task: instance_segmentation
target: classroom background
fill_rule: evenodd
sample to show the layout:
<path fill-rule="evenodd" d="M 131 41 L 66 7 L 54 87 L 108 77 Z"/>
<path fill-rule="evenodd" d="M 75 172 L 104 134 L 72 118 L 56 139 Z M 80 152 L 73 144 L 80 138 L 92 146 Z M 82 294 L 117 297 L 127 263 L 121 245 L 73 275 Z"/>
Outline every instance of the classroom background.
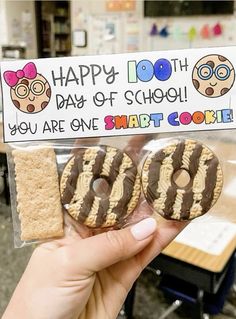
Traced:
<path fill-rule="evenodd" d="M 236 1 L 188 1 L 96 0 L 46 1 L 22 1 L 0 0 L 0 61 L 12 59 L 26 59 L 56 57 L 109 54 L 144 51 L 156 51 L 205 47 L 232 46 L 236 45 Z M 218 222 L 219 215 L 206 223 L 193 223 L 156 259 L 144 271 L 133 288 L 120 312 L 119 319 L 210 318 L 236 318 L 236 289 L 235 268 L 236 224 L 228 220 Z M 0 315 L 2 314 L 34 248 L 30 246 L 14 250 L 9 191 L 8 174 L 5 145 L 0 142 Z M 236 142 L 235 132 L 221 134 L 221 146 L 222 154 L 230 153 Z M 236 181 L 232 178 L 227 188 L 230 214 L 235 214 L 235 207 L 229 205 L 236 188 Z M 2 125 L 0 121 L 0 136 L 2 133 Z M 199 137 L 208 138 L 200 132 Z"/>

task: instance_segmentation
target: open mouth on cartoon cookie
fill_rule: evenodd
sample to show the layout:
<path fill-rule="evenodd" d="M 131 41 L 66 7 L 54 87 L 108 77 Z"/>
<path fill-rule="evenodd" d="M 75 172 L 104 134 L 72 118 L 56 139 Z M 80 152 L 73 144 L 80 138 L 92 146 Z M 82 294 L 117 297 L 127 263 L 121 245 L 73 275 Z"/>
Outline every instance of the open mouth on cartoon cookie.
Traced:
<path fill-rule="evenodd" d="M 35 96 L 31 98 L 29 97 L 30 102 L 31 101 L 34 101 L 35 100 Z"/>

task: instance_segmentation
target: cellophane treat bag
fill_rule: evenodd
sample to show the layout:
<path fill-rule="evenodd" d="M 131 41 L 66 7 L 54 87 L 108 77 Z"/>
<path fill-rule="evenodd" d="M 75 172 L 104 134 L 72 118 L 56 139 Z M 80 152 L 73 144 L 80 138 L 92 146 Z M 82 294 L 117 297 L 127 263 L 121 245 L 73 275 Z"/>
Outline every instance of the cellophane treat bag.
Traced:
<path fill-rule="evenodd" d="M 125 54 L 6 61 L 1 63 L 1 79 L 3 103 L 3 118 L 4 142 L 9 145 L 8 162 L 15 247 L 65 236 L 65 229 L 73 227 L 87 236 L 112 229 L 118 229 L 136 222 L 148 216 L 158 216 L 167 220 L 209 222 L 204 216 L 213 216 L 220 220 L 235 222 L 236 185 L 236 121 L 235 117 L 236 95 L 235 73 L 236 61 L 236 47 L 219 47 L 183 50 L 131 53 Z"/>

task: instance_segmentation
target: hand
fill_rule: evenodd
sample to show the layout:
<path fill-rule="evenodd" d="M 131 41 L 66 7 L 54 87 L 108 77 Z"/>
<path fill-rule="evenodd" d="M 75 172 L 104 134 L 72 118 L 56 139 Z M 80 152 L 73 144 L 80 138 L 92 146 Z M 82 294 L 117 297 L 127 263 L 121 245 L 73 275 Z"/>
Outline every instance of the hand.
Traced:
<path fill-rule="evenodd" d="M 177 222 L 162 222 L 157 229 L 153 219 L 149 218 L 130 228 L 116 231 L 111 231 L 88 238 L 82 239 L 77 233 L 68 234 L 65 238 L 42 244 L 34 251 L 27 268 L 17 287 L 3 319 L 11 318 L 28 319 L 68 319 L 72 318 L 87 319 L 115 319 L 133 283 L 147 264 L 177 235 L 184 225 Z"/>
<path fill-rule="evenodd" d="M 146 267 L 153 258 L 158 255 L 165 246 L 182 230 L 186 223 L 182 223 L 162 220 L 157 226 L 156 221 L 152 218 L 146 218 L 137 224 L 120 230 L 114 230 L 88 237 L 87 230 L 77 224 L 66 228 L 66 234 L 64 238 L 44 243 L 36 248 L 6 310 L 3 319 L 12 319 L 16 317 L 22 319 L 115 319 L 130 289 L 142 270 Z M 146 210 L 144 215 L 148 215 Z"/>

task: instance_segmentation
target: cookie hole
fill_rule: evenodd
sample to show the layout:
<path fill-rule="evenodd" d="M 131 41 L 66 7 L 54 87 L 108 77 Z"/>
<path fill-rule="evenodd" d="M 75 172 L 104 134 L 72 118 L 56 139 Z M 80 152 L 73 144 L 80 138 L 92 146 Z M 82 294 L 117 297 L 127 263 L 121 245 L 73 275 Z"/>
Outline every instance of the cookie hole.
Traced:
<path fill-rule="evenodd" d="M 178 169 L 173 175 L 173 180 L 177 187 L 182 188 L 186 188 L 189 184 L 191 180 L 190 174 L 184 169 Z"/>
<path fill-rule="evenodd" d="M 111 192 L 111 188 L 109 184 L 105 178 L 100 178 L 102 177 L 95 179 L 92 186 L 94 191 L 96 195 L 96 196 L 100 197 L 104 199 L 108 198 Z"/>

